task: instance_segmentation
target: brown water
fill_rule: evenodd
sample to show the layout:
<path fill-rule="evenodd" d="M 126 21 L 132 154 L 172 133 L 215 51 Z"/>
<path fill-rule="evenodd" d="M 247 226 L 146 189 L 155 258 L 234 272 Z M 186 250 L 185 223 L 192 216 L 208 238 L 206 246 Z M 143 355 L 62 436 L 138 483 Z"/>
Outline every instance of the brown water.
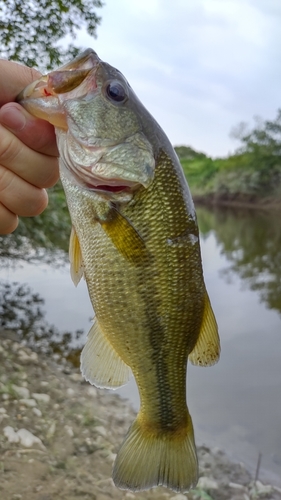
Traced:
<path fill-rule="evenodd" d="M 197 442 L 216 446 L 226 450 L 234 458 L 245 462 L 254 469 L 260 452 L 262 457 L 260 478 L 274 476 L 275 483 L 281 485 L 281 229 L 280 214 L 276 212 L 214 210 L 199 208 L 197 212 L 201 234 L 202 256 L 206 283 L 219 326 L 222 346 L 221 361 L 215 366 L 207 369 L 189 366 L 188 373 L 188 404 L 193 418 Z M 21 267 L 13 268 L 6 264 L 0 271 L 0 278 L 6 282 L 27 283 L 32 291 L 40 294 L 43 303 L 29 301 L 30 291 L 23 287 L 18 297 L 26 297 L 24 307 L 14 313 L 21 316 L 21 321 L 29 315 L 25 312 L 33 306 L 34 311 L 40 309 L 45 321 L 56 326 L 55 330 L 44 329 L 44 342 L 48 345 L 48 336 L 56 339 L 59 345 L 62 330 L 83 329 L 83 335 L 64 334 L 63 343 L 80 346 L 84 342 L 93 314 L 84 282 L 76 290 L 70 281 L 68 265 L 56 269 L 44 263 L 34 265 L 21 262 Z M 138 408 L 138 394 L 135 385 L 133 381 L 117 392 L 130 399 L 134 406 Z M 6 292 L 6 303 L 15 299 L 19 285 L 14 285 L 14 291 Z M 40 336 L 40 322 L 42 318 L 36 317 L 32 325 L 34 331 L 37 327 Z M 3 326 L 12 326 L 11 315 Z"/>

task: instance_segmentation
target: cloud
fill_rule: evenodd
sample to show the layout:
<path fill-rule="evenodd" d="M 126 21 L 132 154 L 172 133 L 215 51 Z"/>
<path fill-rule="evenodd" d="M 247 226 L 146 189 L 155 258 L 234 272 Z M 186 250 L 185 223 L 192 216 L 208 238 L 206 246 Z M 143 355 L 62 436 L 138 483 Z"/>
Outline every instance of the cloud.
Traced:
<path fill-rule="evenodd" d="M 280 85 L 281 77 L 280 56 L 281 34 L 280 26 L 281 16 L 281 0 L 202 0 L 187 2 L 183 0 L 143 0 L 139 3 L 128 0 L 107 0 L 106 6 L 101 9 L 102 23 L 98 30 L 98 39 L 94 41 L 84 34 L 79 36 L 79 42 L 86 46 L 91 45 L 102 58 L 123 72 L 142 101 L 164 129 L 173 144 L 187 144 L 213 155 L 224 155 L 237 146 L 229 137 L 229 130 L 240 121 L 251 121 L 253 115 L 259 114 L 265 118 L 273 118 L 280 103 Z"/>

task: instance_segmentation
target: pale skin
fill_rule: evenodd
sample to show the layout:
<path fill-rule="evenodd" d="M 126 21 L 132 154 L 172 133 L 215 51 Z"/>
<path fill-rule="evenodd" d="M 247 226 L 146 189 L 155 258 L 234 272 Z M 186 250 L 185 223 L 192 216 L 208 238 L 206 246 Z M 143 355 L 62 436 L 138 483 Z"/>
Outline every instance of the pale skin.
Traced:
<path fill-rule="evenodd" d="M 49 123 L 33 117 L 17 103 L 13 102 L 20 91 L 31 82 L 40 77 L 40 72 L 18 64 L 0 59 L 0 190 L 0 234 L 7 234 L 13 232 L 18 224 L 18 216 L 35 216 L 40 214 L 46 207 L 48 203 L 48 197 L 45 189 L 54 185 L 57 181 L 59 176 L 58 167 L 58 158 L 54 129 Z"/>

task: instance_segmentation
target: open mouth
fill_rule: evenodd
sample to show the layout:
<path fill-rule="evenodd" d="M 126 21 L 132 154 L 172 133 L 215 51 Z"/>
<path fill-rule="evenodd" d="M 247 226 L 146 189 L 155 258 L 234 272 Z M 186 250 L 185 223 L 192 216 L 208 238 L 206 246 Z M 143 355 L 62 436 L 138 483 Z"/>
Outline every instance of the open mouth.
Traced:
<path fill-rule="evenodd" d="M 90 191 L 102 193 L 110 193 L 115 194 L 124 192 L 128 193 L 134 191 L 139 185 L 139 183 L 132 181 L 117 178 L 103 179 L 94 175 L 94 174 L 84 168 L 78 167 L 72 164 L 71 167 L 67 161 L 63 164 L 69 174 L 75 181 L 79 185 L 83 188 Z"/>
<path fill-rule="evenodd" d="M 71 62 L 54 71 L 52 71 L 46 75 L 28 85 L 18 96 L 16 101 L 20 102 L 30 98 L 35 99 L 39 97 L 48 97 L 61 94 L 68 93 L 80 86 L 92 70 L 96 68 L 100 60 L 97 55 L 92 49 L 88 49 L 83 54 L 79 56 Z M 93 78 L 91 74 L 91 81 Z"/>
<path fill-rule="evenodd" d="M 124 166 L 119 167 L 118 161 L 114 169 L 111 165 L 111 160 L 105 161 L 102 167 L 98 164 L 103 162 L 104 148 L 108 154 L 108 148 L 114 148 L 118 145 L 112 140 L 107 140 L 107 148 L 97 141 L 97 146 L 93 140 L 88 144 L 86 140 L 88 132 L 86 129 L 81 136 L 71 129 L 70 124 L 71 113 L 68 105 L 68 101 L 88 103 L 91 99 L 95 99 L 104 90 L 102 86 L 102 62 L 92 49 L 88 49 L 81 55 L 68 64 L 63 66 L 57 70 L 53 71 L 33 82 L 22 91 L 16 99 L 19 103 L 34 116 L 46 120 L 56 127 L 57 137 L 61 137 L 60 153 L 63 164 L 77 184 L 85 189 L 102 194 L 108 192 L 108 196 L 123 192 L 128 195 L 138 187 L 142 182 L 136 181 L 132 175 L 125 172 Z"/>
<path fill-rule="evenodd" d="M 35 116 L 47 120 L 59 129 L 68 130 L 67 121 L 63 104 L 63 101 L 88 93 L 96 89 L 96 82 L 95 73 L 100 60 L 97 55 L 92 49 L 88 49 L 81 55 L 75 59 L 70 63 L 63 66 L 59 69 L 51 72 L 43 76 L 38 80 L 33 82 L 22 91 L 16 99 L 20 103 Z M 76 180 L 89 190 L 117 193 L 127 190 L 131 187 L 117 180 L 106 183 L 99 183 L 103 181 L 99 179 L 91 181 L 91 173 L 74 168 L 72 172 L 75 176 Z"/>
<path fill-rule="evenodd" d="M 67 130 L 67 123 L 65 113 L 62 104 L 65 100 L 84 95 L 96 89 L 96 85 L 95 72 L 100 60 L 97 55 L 92 49 L 88 49 L 81 55 L 75 59 L 70 63 L 63 66 L 59 69 L 51 72 L 30 84 L 18 95 L 16 100 L 21 104 L 32 114 L 37 117 L 48 121 L 55 126 L 62 129 Z"/>

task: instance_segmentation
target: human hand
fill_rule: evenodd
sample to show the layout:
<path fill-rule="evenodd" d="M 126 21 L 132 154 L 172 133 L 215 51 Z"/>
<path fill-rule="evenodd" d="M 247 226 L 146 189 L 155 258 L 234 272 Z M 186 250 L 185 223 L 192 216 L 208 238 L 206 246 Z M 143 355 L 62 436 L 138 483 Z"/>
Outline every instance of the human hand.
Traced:
<path fill-rule="evenodd" d="M 0 59 L 0 71 L 1 75 L 0 84 L 0 126 L 0 234 L 7 234 L 15 230 L 18 224 L 18 216 L 34 216 L 40 214 L 46 207 L 48 203 L 48 197 L 45 189 L 54 185 L 57 181 L 59 176 L 58 169 L 58 158 L 54 129 L 49 123 L 32 116 L 18 104 L 13 102 L 20 91 L 31 82 L 40 77 L 40 73 L 24 66 Z"/>

